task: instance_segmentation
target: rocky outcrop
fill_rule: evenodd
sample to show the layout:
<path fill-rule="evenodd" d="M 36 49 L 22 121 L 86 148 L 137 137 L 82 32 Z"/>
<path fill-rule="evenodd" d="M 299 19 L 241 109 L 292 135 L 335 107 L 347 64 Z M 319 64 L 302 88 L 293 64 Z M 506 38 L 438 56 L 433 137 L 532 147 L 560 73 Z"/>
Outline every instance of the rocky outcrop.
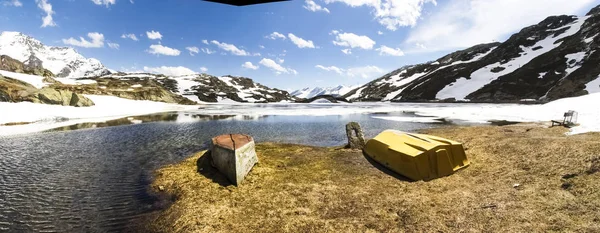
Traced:
<path fill-rule="evenodd" d="M 49 86 L 57 90 L 64 90 L 80 94 L 107 95 L 128 99 L 137 100 L 146 100 L 170 103 L 185 104 L 191 105 L 196 103 L 180 95 L 171 92 L 164 87 L 163 84 L 154 79 L 146 77 L 134 77 L 126 79 L 120 79 L 104 77 L 102 78 L 93 78 L 89 79 L 97 82 L 96 84 L 78 85 L 74 85 L 54 84 Z"/>
<path fill-rule="evenodd" d="M 67 90 L 57 90 L 53 88 L 45 87 L 40 90 L 29 97 L 29 100 L 35 103 L 40 103 L 58 105 L 68 106 L 83 107 L 93 106 L 94 104 L 91 100 L 81 94 L 77 94 Z"/>
<path fill-rule="evenodd" d="M 269 102 L 294 101 L 296 98 L 292 96 L 286 91 L 281 90 L 274 88 L 270 88 L 255 82 L 251 78 L 233 76 L 229 76 L 218 77 L 206 74 L 193 75 L 178 77 L 171 77 L 166 79 L 171 79 L 177 82 L 178 93 L 185 96 L 194 96 L 201 101 L 206 102 L 217 102 L 223 99 L 227 99 L 239 102 L 266 103 Z"/>
<path fill-rule="evenodd" d="M 1 55 L 0 56 L 0 70 L 4 70 L 19 73 L 24 73 L 23 63 L 10 57 L 11 56 Z"/>
<path fill-rule="evenodd" d="M 50 79 L 54 76 L 49 70 L 43 68 L 41 60 L 38 59 L 34 56 L 32 56 L 24 63 L 6 55 L 0 55 L 0 70 L 3 70 L 18 73 L 22 73 L 36 75 L 46 77 Z"/>
<path fill-rule="evenodd" d="M 27 101 L 27 97 L 38 90 L 33 86 L 27 83 L 0 75 L 0 102 L 16 102 Z"/>
<path fill-rule="evenodd" d="M 584 17 L 562 15 L 549 17 L 537 24 L 527 27 L 516 33 L 503 43 L 482 44 L 450 54 L 434 61 L 421 64 L 403 67 L 355 89 L 344 96 L 351 101 L 416 101 L 449 100 L 479 102 L 518 102 L 524 99 L 530 99 L 538 101 L 549 101 L 561 98 L 588 94 L 592 89 L 585 85 L 600 77 L 600 53 L 596 53 L 600 46 L 600 6 L 593 9 Z"/>
<path fill-rule="evenodd" d="M 23 66 L 25 73 L 35 75 L 46 77 L 54 77 L 54 74 L 48 70 L 43 67 L 43 62 L 32 54 L 24 63 L 23 61 Z"/>
<path fill-rule="evenodd" d="M 0 102 L 19 102 L 26 101 L 30 102 L 48 104 L 81 107 L 93 106 L 94 104 L 91 100 L 82 95 L 66 90 L 60 90 L 50 87 L 45 87 L 41 89 L 38 89 L 27 83 L 0 75 Z"/>

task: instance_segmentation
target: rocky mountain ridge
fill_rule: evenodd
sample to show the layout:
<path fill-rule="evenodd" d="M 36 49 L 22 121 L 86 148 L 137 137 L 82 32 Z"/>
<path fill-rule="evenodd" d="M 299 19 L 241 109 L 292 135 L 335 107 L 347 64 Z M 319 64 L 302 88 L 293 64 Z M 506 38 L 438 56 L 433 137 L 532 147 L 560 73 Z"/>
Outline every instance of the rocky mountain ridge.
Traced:
<path fill-rule="evenodd" d="M 274 88 L 271 88 L 255 82 L 251 78 L 232 76 L 225 76 L 219 77 L 207 74 L 198 74 L 173 77 L 158 74 L 142 73 L 137 74 L 123 73 L 106 75 L 102 78 L 112 78 L 122 80 L 128 80 L 134 78 L 144 78 L 157 81 L 165 88 L 171 92 L 182 96 L 194 102 L 207 102 L 211 103 L 222 102 L 236 102 L 259 103 L 290 101 L 296 101 L 295 97 L 291 96 L 288 92 Z"/>
<path fill-rule="evenodd" d="M 397 102 L 430 101 L 517 102 L 523 100 L 530 100 L 544 102 L 566 97 L 577 96 L 599 91 L 600 53 L 595 52 L 600 46 L 600 6 L 596 6 L 585 16 L 550 16 L 538 24 L 527 27 L 516 33 L 503 43 L 494 43 L 477 45 L 467 49 L 455 52 L 433 61 L 421 64 L 402 67 L 349 92 L 344 97 L 351 101 L 393 101 Z"/>
<path fill-rule="evenodd" d="M 110 72 L 99 60 L 92 58 L 86 58 L 80 54 L 74 49 L 70 47 L 65 47 L 47 46 L 32 37 L 19 32 L 5 31 L 0 34 L 0 55 L 6 55 L 23 63 L 27 66 L 38 67 L 43 67 L 53 73 L 56 77 L 63 78 L 71 78 L 92 77 L 110 74 Z"/>

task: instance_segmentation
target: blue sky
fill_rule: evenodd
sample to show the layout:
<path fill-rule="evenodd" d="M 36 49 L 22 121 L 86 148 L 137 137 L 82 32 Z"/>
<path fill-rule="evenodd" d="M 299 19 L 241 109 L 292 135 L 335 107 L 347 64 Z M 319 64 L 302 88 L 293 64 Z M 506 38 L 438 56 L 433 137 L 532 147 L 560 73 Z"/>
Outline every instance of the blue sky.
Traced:
<path fill-rule="evenodd" d="M 307 86 L 326 86 L 363 84 L 401 66 L 433 60 L 449 52 L 479 43 L 505 40 L 509 35 L 550 15 L 563 14 L 583 15 L 593 6 L 600 4 L 599 0 L 533 0 L 524 2 L 519 0 L 448 0 L 444 1 L 418 0 L 302 0 L 242 7 L 236 7 L 195 0 L 16 0 L 0 0 L 0 31 L 19 31 L 32 36 L 48 45 L 71 46 L 85 56 L 99 59 L 106 66 L 114 70 L 164 72 L 170 73 L 201 72 L 217 75 L 233 74 L 248 77 L 266 85 L 286 89 L 295 89 Z M 147 32 L 158 32 L 160 39 L 150 39 Z M 191 53 L 185 48 L 197 47 L 198 53 Z M 137 40 L 122 37 L 133 33 Z M 275 32 L 282 36 L 269 38 Z"/>

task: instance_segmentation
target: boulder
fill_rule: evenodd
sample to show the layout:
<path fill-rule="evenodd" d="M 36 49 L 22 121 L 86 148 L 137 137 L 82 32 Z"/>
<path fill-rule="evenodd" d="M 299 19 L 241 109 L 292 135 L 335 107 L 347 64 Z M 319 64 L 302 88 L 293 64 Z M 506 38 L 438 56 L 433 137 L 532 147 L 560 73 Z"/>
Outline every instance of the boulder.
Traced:
<path fill-rule="evenodd" d="M 222 174 L 226 176 L 229 181 L 236 186 L 240 184 L 253 167 L 258 161 L 255 149 L 254 139 L 250 136 L 241 134 L 225 134 L 213 138 L 212 141 L 211 155 L 214 165 Z"/>
<path fill-rule="evenodd" d="M 91 100 L 84 96 L 79 94 L 77 94 L 67 90 L 57 90 L 53 88 L 46 87 L 41 89 L 31 97 L 31 101 L 38 103 L 50 104 L 68 106 L 83 107 L 92 106 L 95 104 Z"/>
<path fill-rule="evenodd" d="M 363 149 L 365 145 L 365 142 L 364 135 L 360 126 L 359 123 L 355 122 L 351 122 L 347 124 L 346 125 L 346 132 L 348 140 L 348 143 L 347 148 L 356 149 Z"/>
<path fill-rule="evenodd" d="M 94 106 L 94 103 L 88 98 L 82 95 L 74 93 L 72 93 L 71 99 L 69 105 L 72 106 L 79 107 L 83 107 Z"/>

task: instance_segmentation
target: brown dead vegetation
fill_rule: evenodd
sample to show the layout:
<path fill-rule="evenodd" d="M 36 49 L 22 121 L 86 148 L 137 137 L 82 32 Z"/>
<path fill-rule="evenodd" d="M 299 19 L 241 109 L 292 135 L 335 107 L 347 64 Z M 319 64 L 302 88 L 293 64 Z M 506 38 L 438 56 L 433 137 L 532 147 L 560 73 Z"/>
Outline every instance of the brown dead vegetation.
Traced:
<path fill-rule="evenodd" d="M 360 151 L 330 148 L 264 143 L 256 145 L 259 162 L 239 188 L 228 184 L 226 179 L 211 167 L 208 154 L 201 152 L 180 163 L 159 169 L 152 187 L 156 192 L 165 193 L 174 197 L 175 201 L 170 207 L 156 215 L 150 222 L 151 230 L 161 232 L 600 232 L 600 133 L 566 136 L 564 128 L 548 128 L 538 125 L 519 124 L 506 126 L 454 127 L 431 129 L 423 132 L 463 142 L 472 165 L 450 176 L 426 182 L 410 182 L 367 160 Z"/>

